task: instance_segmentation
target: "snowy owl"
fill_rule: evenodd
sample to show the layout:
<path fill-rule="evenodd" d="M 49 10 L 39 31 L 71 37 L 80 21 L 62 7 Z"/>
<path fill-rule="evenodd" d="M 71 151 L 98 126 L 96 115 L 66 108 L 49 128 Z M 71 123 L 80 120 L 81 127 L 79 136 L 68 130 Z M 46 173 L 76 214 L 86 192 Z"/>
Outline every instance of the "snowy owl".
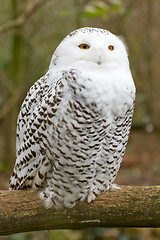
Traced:
<path fill-rule="evenodd" d="M 106 30 L 95 28 L 84 27 L 74 31 L 64 38 L 55 51 L 51 60 L 48 72 L 31 87 L 21 107 L 17 122 L 17 140 L 16 145 L 17 153 L 17 157 L 14 169 L 10 181 L 10 190 L 18 190 L 31 188 L 39 191 L 40 198 L 44 200 L 46 208 L 53 206 L 57 209 L 63 207 L 72 208 L 77 202 L 86 200 L 90 203 L 98 195 L 102 192 L 116 188 L 113 183 L 119 169 L 125 150 L 130 130 L 133 112 L 135 97 L 135 87 L 130 70 L 128 57 L 125 45 L 117 36 Z"/>

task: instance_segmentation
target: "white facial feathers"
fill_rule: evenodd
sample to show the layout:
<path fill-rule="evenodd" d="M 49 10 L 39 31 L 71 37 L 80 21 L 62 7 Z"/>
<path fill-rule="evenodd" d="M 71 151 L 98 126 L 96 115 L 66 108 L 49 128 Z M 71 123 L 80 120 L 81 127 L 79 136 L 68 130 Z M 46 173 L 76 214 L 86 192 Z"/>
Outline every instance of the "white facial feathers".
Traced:
<path fill-rule="evenodd" d="M 87 64 L 87 68 L 106 68 L 115 67 L 113 68 L 121 67 L 128 68 L 129 66 L 128 58 L 126 49 L 124 43 L 117 36 L 106 30 L 95 28 L 81 28 L 71 33 L 66 37 L 64 39 L 59 45 L 54 53 L 51 61 L 50 68 L 54 67 L 62 68 L 64 65 L 66 69 L 71 68 L 81 69 L 83 67 Z M 79 46 L 82 44 L 86 44 L 90 47 L 87 49 L 81 49 Z"/>

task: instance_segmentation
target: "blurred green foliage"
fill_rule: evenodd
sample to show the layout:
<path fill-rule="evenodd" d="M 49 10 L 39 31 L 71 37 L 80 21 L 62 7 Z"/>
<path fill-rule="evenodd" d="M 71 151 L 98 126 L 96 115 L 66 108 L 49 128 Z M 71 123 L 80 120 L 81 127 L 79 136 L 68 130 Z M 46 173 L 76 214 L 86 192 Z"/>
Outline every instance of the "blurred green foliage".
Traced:
<path fill-rule="evenodd" d="M 128 45 L 129 56 L 131 67 L 137 90 L 137 94 L 133 126 L 143 128 L 150 132 L 160 128 L 159 120 L 158 116 L 160 115 L 159 90 L 160 86 L 158 61 L 159 63 L 159 33 L 160 35 L 159 27 L 160 23 L 157 10 L 160 6 L 160 1 L 144 0 L 140 1 L 118 0 L 71 0 L 67 1 L 63 0 L 47 0 L 37 10 L 32 12 L 31 16 L 24 23 L 5 32 L 1 33 L 0 44 L 0 172 L 11 171 L 14 163 L 15 155 L 15 143 L 16 121 L 20 106 L 30 86 L 46 72 L 52 55 L 56 47 L 67 34 L 78 27 L 89 26 L 104 28 L 109 30 L 118 35 L 122 35 Z M 0 24 L 0 32 L 4 25 L 16 20 L 20 16 L 28 9 L 29 4 L 33 4 L 35 0 L 7 0 L 1 2 L 0 15 L 1 13 Z"/>
<path fill-rule="evenodd" d="M 98 17 L 103 19 L 104 20 L 110 19 L 109 18 L 112 13 L 121 14 L 125 11 L 124 10 L 123 4 L 121 0 L 111 0 L 107 2 L 101 1 L 93 1 L 91 2 L 87 5 L 85 7 L 81 14 L 81 17 L 87 18 Z"/>
<path fill-rule="evenodd" d="M 151 229 L 129 228 L 114 229 L 99 228 L 88 228 L 90 229 L 78 230 L 57 230 L 36 232 L 26 233 L 16 234 L 5 237 L 0 237 L 0 240 L 159 240 L 160 234 L 160 229 Z"/>
<path fill-rule="evenodd" d="M 133 126 L 144 127 L 149 131 L 159 127 L 158 115 L 160 114 L 160 105 L 158 100 L 159 92 L 159 69 L 157 65 L 159 54 L 159 36 L 158 25 L 159 23 L 156 10 L 159 6 L 159 2 L 152 1 L 152 5 L 149 0 L 135 1 L 123 0 L 107 0 L 99 1 L 94 0 L 90 1 L 86 0 L 71 0 L 67 1 L 47 0 L 37 11 L 33 12 L 30 18 L 23 24 L 2 34 L 0 40 L 0 120 L 0 171 L 8 171 L 13 165 L 15 157 L 15 141 L 16 119 L 21 104 L 29 87 L 46 72 L 52 55 L 56 47 L 66 34 L 79 27 L 86 26 L 91 26 L 104 28 L 124 37 L 127 43 L 132 72 L 134 77 L 137 88 L 137 96 Z M 23 14 L 28 5 L 29 0 L 7 0 L 1 2 L 1 6 L 0 13 L 1 13 L 0 26 L 16 20 L 19 15 Z M 155 25 L 153 19 L 157 19 Z"/>

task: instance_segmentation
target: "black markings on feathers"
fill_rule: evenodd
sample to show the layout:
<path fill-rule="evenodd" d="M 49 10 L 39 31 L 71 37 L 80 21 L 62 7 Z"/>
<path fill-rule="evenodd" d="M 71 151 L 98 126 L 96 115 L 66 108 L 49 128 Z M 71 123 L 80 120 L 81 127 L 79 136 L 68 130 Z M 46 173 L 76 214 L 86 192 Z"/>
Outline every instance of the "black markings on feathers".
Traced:
<path fill-rule="evenodd" d="M 41 184 L 39 180 L 44 180 L 50 192 L 48 193 L 46 189 L 43 191 L 44 198 L 51 197 L 54 203 L 63 202 L 64 194 L 74 194 L 74 186 L 78 190 L 80 195 L 73 201 L 70 198 L 68 203 L 73 204 L 85 194 L 90 191 L 91 183 L 94 186 L 93 195 L 97 196 L 97 193 L 111 186 L 115 178 L 124 153 L 132 118 L 133 108 L 127 111 L 124 119 L 119 117 L 114 119 L 112 124 L 102 117 L 101 110 L 97 107 L 96 102 L 88 104 L 82 92 L 86 90 L 85 86 L 77 81 L 78 77 L 76 71 L 72 70 L 69 72 L 63 72 L 62 77 L 48 85 L 48 76 L 42 78 L 34 84 L 31 88 L 22 106 L 18 121 L 17 130 L 18 160 L 11 178 L 10 185 L 10 189 L 23 189 L 31 187 L 33 180 L 37 189 L 41 188 Z M 98 178 L 99 174 L 103 177 L 108 175 L 108 182 Z M 38 177 L 37 182 L 35 178 L 36 171 Z M 42 170 L 47 169 L 46 172 Z M 108 34 L 106 31 L 104 34 Z"/>

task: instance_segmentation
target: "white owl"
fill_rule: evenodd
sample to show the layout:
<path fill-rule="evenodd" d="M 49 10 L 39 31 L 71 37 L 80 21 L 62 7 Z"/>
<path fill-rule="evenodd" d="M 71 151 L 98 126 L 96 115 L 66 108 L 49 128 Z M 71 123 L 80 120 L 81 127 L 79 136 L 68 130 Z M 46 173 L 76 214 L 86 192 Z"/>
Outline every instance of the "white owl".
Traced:
<path fill-rule="evenodd" d="M 56 208 L 69 207 L 73 207 L 78 200 L 82 201 L 86 199 L 89 203 L 98 195 L 102 192 L 114 188 L 113 182 L 119 169 L 125 150 L 129 134 L 132 119 L 135 97 L 135 88 L 129 66 L 128 58 L 125 46 L 119 38 L 110 32 L 102 29 L 85 27 L 74 31 L 67 36 L 60 44 L 53 55 L 48 72 L 31 87 L 23 103 L 18 117 L 17 126 L 17 157 L 13 173 L 10 180 L 10 189 L 16 190 L 29 188 L 36 189 L 40 192 L 40 197 L 44 200 L 46 208 L 53 206 Z"/>

